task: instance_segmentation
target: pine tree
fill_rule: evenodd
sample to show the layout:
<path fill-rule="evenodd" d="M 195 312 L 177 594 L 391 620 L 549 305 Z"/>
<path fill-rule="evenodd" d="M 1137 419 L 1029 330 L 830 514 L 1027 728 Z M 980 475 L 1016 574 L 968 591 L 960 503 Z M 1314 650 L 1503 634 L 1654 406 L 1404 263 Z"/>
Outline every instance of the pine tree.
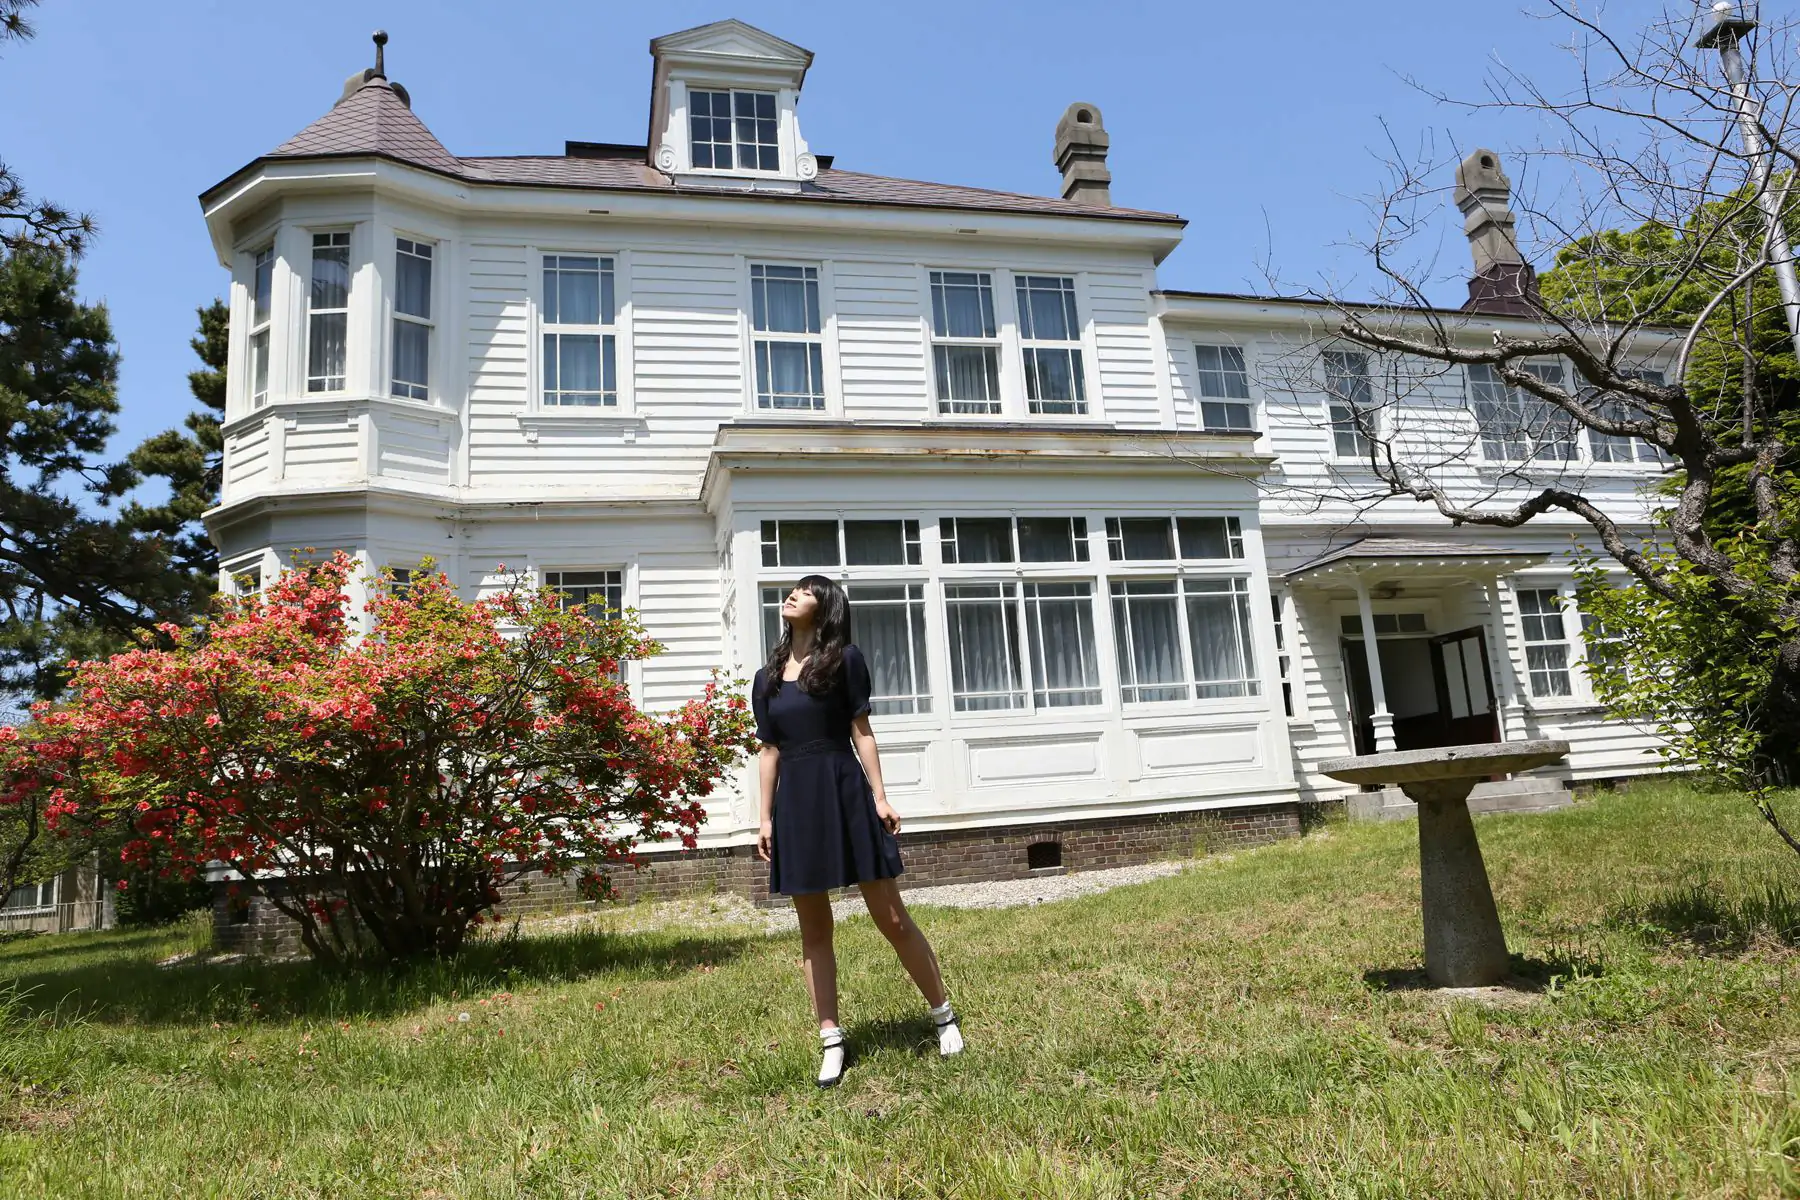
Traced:
<path fill-rule="evenodd" d="M 204 511 L 218 503 L 222 473 L 222 434 L 229 339 L 229 309 L 218 299 L 198 310 L 198 335 L 189 343 L 204 365 L 188 375 L 189 388 L 202 407 L 185 418 L 186 433 L 171 428 L 147 440 L 128 457 L 128 464 L 143 477 L 166 479 L 171 493 L 162 505 L 128 504 L 121 520 L 136 532 L 159 534 L 167 539 L 175 563 L 209 593 L 218 568 L 217 552 L 200 522 Z"/>

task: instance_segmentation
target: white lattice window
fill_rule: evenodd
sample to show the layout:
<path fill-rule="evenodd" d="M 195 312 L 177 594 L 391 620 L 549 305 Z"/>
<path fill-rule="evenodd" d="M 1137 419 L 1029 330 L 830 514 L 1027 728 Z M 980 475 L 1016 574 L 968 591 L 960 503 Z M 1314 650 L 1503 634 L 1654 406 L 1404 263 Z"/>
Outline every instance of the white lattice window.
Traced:
<path fill-rule="evenodd" d="M 1537 698 L 1569 697 L 1574 693 L 1569 668 L 1570 656 L 1561 595 L 1557 589 L 1522 589 L 1518 596 L 1531 692 Z"/>
<path fill-rule="evenodd" d="M 1334 350 L 1324 352 L 1321 357 L 1326 386 L 1328 414 L 1332 430 L 1335 455 L 1341 458 L 1368 458 L 1375 431 L 1375 408 L 1368 353 Z"/>
<path fill-rule="evenodd" d="M 1507 385 L 1490 364 L 1473 364 L 1468 369 L 1470 397 L 1480 435 L 1483 458 L 1492 462 L 1571 461 L 1577 457 L 1576 424 L 1572 416 L 1551 402 L 1519 388 Z M 1562 385 L 1564 374 L 1559 363 L 1524 363 L 1519 369 L 1549 384 Z"/>
<path fill-rule="evenodd" d="M 774 172 L 780 169 L 776 95 L 768 92 L 715 90 L 689 90 L 688 97 L 691 163 L 696 169 Z"/>
<path fill-rule="evenodd" d="M 248 340 L 250 401 L 253 409 L 267 404 L 269 393 L 269 368 L 273 282 L 275 251 L 272 244 L 254 253 L 251 289 L 251 322 Z"/>
<path fill-rule="evenodd" d="M 1209 430 L 1241 431 L 1254 430 L 1254 407 L 1251 401 L 1244 351 L 1234 345 L 1203 345 L 1195 346 L 1197 363 L 1202 427 Z"/>

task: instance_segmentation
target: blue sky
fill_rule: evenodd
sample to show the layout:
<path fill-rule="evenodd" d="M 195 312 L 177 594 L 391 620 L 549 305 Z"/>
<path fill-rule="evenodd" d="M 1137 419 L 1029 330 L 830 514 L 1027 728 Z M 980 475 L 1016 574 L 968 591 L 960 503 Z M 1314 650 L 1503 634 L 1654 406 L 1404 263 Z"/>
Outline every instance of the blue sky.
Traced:
<path fill-rule="evenodd" d="M 309 0 L 305 5 L 191 0 L 47 0 L 34 14 L 38 37 L 0 56 L 0 153 L 34 192 L 94 213 L 102 232 L 81 265 L 83 294 L 109 303 L 123 358 L 119 452 L 188 412 L 194 308 L 221 293 L 227 280 L 207 241 L 196 194 L 314 120 L 336 100 L 344 77 L 372 61 L 371 29 L 389 30 L 388 74 L 408 87 L 417 112 L 454 154 L 560 153 L 564 140 L 641 142 L 646 134 L 650 37 L 733 15 L 815 51 L 800 112 L 810 146 L 854 170 L 1044 194 L 1059 186 L 1050 155 L 1055 122 L 1072 100 L 1098 104 L 1111 134 L 1115 203 L 1177 212 L 1190 220 L 1185 245 L 1162 266 L 1163 287 L 1262 291 L 1265 263 L 1290 282 L 1331 278 L 1352 294 L 1369 271 L 1349 244 L 1368 227 L 1362 199 L 1381 187 L 1386 124 L 1407 147 L 1431 134 L 1442 147 L 1528 143 L 1537 132 L 1518 119 L 1437 106 L 1403 80 L 1473 96 L 1495 57 L 1546 78 L 1566 73 L 1562 28 L 1508 5 L 1303 2 L 1265 5 L 1039 1 L 1029 6 L 933 0 L 905 3 L 511 3 L 499 6 L 455 0 Z M 1447 271 L 1462 271 L 1460 224 L 1447 208 L 1439 229 Z M 1613 4 L 1609 22 L 1626 25 L 1651 15 L 1645 3 Z M 1439 300 L 1461 302 L 1453 281 Z"/>

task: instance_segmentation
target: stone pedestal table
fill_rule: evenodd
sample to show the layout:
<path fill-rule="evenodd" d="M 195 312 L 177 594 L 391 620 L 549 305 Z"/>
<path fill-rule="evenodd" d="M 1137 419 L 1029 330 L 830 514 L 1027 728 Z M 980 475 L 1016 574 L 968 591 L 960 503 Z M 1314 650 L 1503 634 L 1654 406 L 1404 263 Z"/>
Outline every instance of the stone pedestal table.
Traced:
<path fill-rule="evenodd" d="M 1513 773 L 1561 761 L 1570 749 L 1566 741 L 1531 740 L 1388 752 L 1325 761 L 1320 768 L 1327 776 L 1349 783 L 1397 785 L 1418 807 L 1425 970 L 1433 983 L 1446 987 L 1488 986 L 1501 981 L 1508 973 L 1509 959 L 1488 876 L 1466 801 L 1475 784 L 1490 776 Z"/>

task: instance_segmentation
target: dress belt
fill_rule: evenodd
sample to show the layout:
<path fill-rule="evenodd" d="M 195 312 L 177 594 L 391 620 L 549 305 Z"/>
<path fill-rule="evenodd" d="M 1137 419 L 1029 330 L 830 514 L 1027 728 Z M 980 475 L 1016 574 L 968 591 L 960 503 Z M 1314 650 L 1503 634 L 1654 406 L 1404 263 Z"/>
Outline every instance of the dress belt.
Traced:
<path fill-rule="evenodd" d="M 779 747 L 783 759 L 794 759 L 832 753 L 855 753 L 849 740 L 818 739 L 798 743 L 784 744 Z"/>

